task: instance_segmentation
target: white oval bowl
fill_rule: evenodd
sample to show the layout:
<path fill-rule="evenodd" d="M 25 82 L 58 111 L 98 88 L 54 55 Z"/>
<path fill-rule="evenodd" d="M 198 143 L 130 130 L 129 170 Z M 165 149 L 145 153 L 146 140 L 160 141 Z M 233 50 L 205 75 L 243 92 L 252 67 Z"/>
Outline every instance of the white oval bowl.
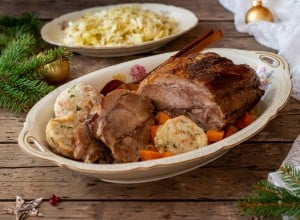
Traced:
<path fill-rule="evenodd" d="M 53 106 L 57 96 L 66 88 L 79 82 L 83 82 L 88 83 L 100 90 L 106 83 L 116 77 L 121 75 L 126 78 L 127 83 L 133 80 L 129 73 L 131 67 L 137 64 L 145 66 L 147 72 L 149 72 L 169 57 L 175 52 L 157 55 L 130 61 L 98 70 L 71 81 L 59 87 L 44 97 L 32 108 L 28 114 L 23 128 L 18 137 L 18 142 L 21 149 L 33 156 L 51 161 L 59 165 L 79 172 L 83 174 L 93 176 L 109 182 L 122 183 L 136 183 L 153 181 L 166 178 L 184 173 L 204 165 L 216 159 L 224 154 L 233 147 L 245 141 L 253 136 L 263 129 L 271 119 L 275 118 L 278 112 L 286 103 L 290 95 L 292 86 L 288 63 L 281 57 L 273 53 L 261 51 L 251 51 L 231 49 L 219 49 L 217 48 L 206 50 L 215 52 L 232 60 L 237 64 L 245 63 L 257 70 L 265 89 L 265 93 L 258 105 L 259 116 L 253 123 L 229 137 L 203 148 L 165 158 L 148 161 L 117 164 L 89 164 L 65 158 L 52 152 L 47 146 L 45 139 L 45 130 L 47 122 L 54 115 L 53 110 Z"/>
<path fill-rule="evenodd" d="M 121 5 L 138 5 L 136 4 L 122 4 L 99 7 L 90 8 L 79 11 L 72 12 L 61 16 L 44 25 L 41 30 L 41 35 L 44 40 L 49 43 L 58 46 L 63 46 L 74 52 L 76 52 L 83 55 L 99 57 L 109 57 L 124 56 L 142 53 L 151 51 L 156 49 L 171 41 L 190 30 L 196 26 L 198 22 L 198 20 L 195 14 L 187 9 L 174 6 L 154 3 L 138 3 L 143 9 L 148 10 L 162 14 L 165 14 L 174 19 L 178 22 L 179 32 L 164 38 L 157 40 L 134 45 L 120 46 L 79 46 L 69 45 L 64 42 L 64 38 L 65 34 L 63 30 L 63 26 L 69 21 L 74 21 L 78 20 L 81 16 L 89 12 L 98 12 L 102 10 L 114 7 Z"/>

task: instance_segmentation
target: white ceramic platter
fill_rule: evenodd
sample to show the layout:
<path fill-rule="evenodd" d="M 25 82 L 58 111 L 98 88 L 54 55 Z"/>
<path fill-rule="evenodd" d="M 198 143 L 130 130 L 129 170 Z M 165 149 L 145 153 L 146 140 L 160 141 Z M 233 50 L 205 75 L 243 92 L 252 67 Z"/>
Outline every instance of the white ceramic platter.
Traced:
<path fill-rule="evenodd" d="M 83 55 L 101 57 L 108 57 L 123 56 L 147 52 L 158 48 L 171 41 L 195 27 L 198 22 L 198 20 L 194 13 L 186 9 L 169 5 L 150 3 L 140 3 L 141 7 L 146 10 L 150 10 L 170 17 L 176 20 L 178 23 L 180 31 L 177 33 L 168 37 L 159 40 L 151 41 L 140 44 L 129 46 L 109 46 L 105 47 L 97 46 L 74 46 L 68 45 L 64 42 L 64 38 L 65 34 L 63 30 L 63 26 L 69 21 L 74 21 L 78 20 L 82 16 L 89 12 L 98 12 L 102 10 L 117 6 L 119 5 L 114 5 L 99 7 L 90 8 L 66 14 L 59 17 L 44 25 L 41 30 L 41 35 L 44 40 L 49 43 L 58 46 L 63 46 L 71 50 L 71 51 L 79 53 Z M 134 5 L 132 4 L 125 4 L 128 5 Z"/>
<path fill-rule="evenodd" d="M 51 152 L 48 148 L 45 141 L 45 130 L 47 122 L 53 115 L 53 105 L 57 96 L 67 87 L 79 82 L 83 82 L 88 83 L 100 90 L 107 82 L 113 79 L 122 77 L 127 82 L 133 81 L 130 72 L 131 67 L 137 64 L 144 66 L 147 72 L 149 72 L 163 61 L 170 57 L 173 53 L 167 53 L 134 60 L 98 70 L 66 83 L 47 95 L 42 99 L 32 108 L 28 114 L 22 130 L 19 135 L 18 142 L 21 149 L 33 156 L 51 161 L 59 165 L 79 172 L 86 175 L 97 177 L 105 181 L 120 183 L 135 183 L 153 181 L 166 178 L 184 173 L 197 168 L 225 154 L 228 150 L 252 137 L 266 126 L 269 121 L 275 117 L 280 109 L 284 106 L 288 99 L 291 91 L 291 78 L 287 62 L 282 58 L 273 53 L 257 51 L 250 51 L 231 49 L 209 49 L 209 51 L 213 51 L 232 60 L 237 64 L 246 63 L 257 70 L 262 82 L 262 86 L 265 90 L 265 93 L 258 105 L 259 117 L 253 123 L 229 137 L 203 148 L 165 158 L 148 161 L 119 164 L 89 164 L 68 159 Z"/>

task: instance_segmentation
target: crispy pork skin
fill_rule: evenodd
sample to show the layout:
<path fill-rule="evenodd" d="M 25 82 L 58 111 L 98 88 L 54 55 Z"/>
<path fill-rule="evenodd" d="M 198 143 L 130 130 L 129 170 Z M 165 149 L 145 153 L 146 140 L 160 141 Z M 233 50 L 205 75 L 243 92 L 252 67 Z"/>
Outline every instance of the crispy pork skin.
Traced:
<path fill-rule="evenodd" d="M 106 95 L 101 103 L 97 106 L 94 109 L 88 120 L 89 129 L 95 137 L 101 140 L 109 147 L 116 162 L 129 162 L 138 161 L 140 149 L 144 148 L 149 142 L 149 126 L 155 123 L 153 113 L 154 108 L 149 99 L 143 97 L 136 93 L 136 92 L 123 89 L 116 89 Z"/>
<path fill-rule="evenodd" d="M 152 100 L 157 109 L 169 112 L 172 116 L 185 115 L 189 117 L 204 129 L 221 129 L 227 125 L 236 121 L 246 111 L 253 107 L 260 99 L 265 92 L 259 88 L 260 84 L 259 78 L 254 70 L 246 64 L 236 65 L 232 61 L 213 52 L 197 53 L 183 57 L 179 57 L 169 60 L 154 71 L 140 83 L 138 93 L 147 98 Z"/>

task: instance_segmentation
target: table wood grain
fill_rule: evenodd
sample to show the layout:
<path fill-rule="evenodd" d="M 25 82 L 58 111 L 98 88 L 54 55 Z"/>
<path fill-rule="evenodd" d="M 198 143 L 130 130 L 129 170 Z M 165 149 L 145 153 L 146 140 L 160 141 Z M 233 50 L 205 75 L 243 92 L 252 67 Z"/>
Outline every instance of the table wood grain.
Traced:
<path fill-rule="evenodd" d="M 116 184 L 104 182 L 98 179 L 81 175 L 73 171 L 57 166 L 53 163 L 26 155 L 18 147 L 17 138 L 25 120 L 26 114 L 18 114 L 0 109 L 0 219 L 14 219 L 14 216 L 4 215 L 3 208 L 15 205 L 15 196 L 19 195 L 28 200 L 43 196 L 44 200 L 39 209 L 44 215 L 43 219 L 127 219 L 131 220 L 142 219 L 179 219 L 211 219 L 215 220 L 234 219 L 249 219 L 237 208 L 237 201 L 252 191 L 252 185 L 261 179 L 265 179 L 269 173 L 277 169 L 287 154 L 293 142 L 300 130 L 300 103 L 291 97 L 287 104 L 278 114 L 264 129 L 251 139 L 239 145 L 220 158 L 202 167 L 188 173 L 155 182 L 136 184 Z M 71 61 L 71 71 L 68 81 L 98 69 L 130 60 L 150 55 L 179 50 L 198 36 L 210 29 L 223 31 L 224 37 L 210 47 L 233 48 L 277 52 L 257 43 L 253 37 L 245 33 L 238 33 L 234 27 L 232 14 L 223 8 L 217 0 L 193 0 L 189 1 L 175 0 L 161 1 L 154 0 L 150 2 L 169 4 L 187 8 L 195 13 L 199 19 L 197 26 L 191 31 L 179 38 L 158 49 L 148 53 L 123 57 L 109 58 L 96 58 L 74 55 Z M 124 1 L 110 0 L 91 0 L 87 1 L 79 0 L 68 1 L 64 0 L 1 0 L 0 5 L 0 15 L 18 16 L 25 12 L 34 12 L 43 22 L 47 22 L 56 17 L 69 12 L 90 7 L 120 3 Z M 47 202 L 52 193 L 62 197 L 62 202 L 56 206 L 52 206 Z M 136 2 L 129 0 L 125 2 Z M 31 217 L 28 219 L 39 219 Z"/>

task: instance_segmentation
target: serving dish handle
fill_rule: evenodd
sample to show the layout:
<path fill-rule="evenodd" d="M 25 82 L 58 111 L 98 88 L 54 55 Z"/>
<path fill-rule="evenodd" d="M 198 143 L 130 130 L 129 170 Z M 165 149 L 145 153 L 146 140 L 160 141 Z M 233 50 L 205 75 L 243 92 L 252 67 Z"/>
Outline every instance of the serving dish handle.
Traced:
<path fill-rule="evenodd" d="M 34 137 L 32 136 L 28 130 L 26 130 L 20 134 L 19 139 L 22 139 L 22 141 L 18 143 L 22 143 L 20 144 L 19 144 L 22 150 L 31 155 L 41 158 L 49 160 L 54 160 L 55 162 L 55 157 L 51 151 L 42 144 Z"/>

